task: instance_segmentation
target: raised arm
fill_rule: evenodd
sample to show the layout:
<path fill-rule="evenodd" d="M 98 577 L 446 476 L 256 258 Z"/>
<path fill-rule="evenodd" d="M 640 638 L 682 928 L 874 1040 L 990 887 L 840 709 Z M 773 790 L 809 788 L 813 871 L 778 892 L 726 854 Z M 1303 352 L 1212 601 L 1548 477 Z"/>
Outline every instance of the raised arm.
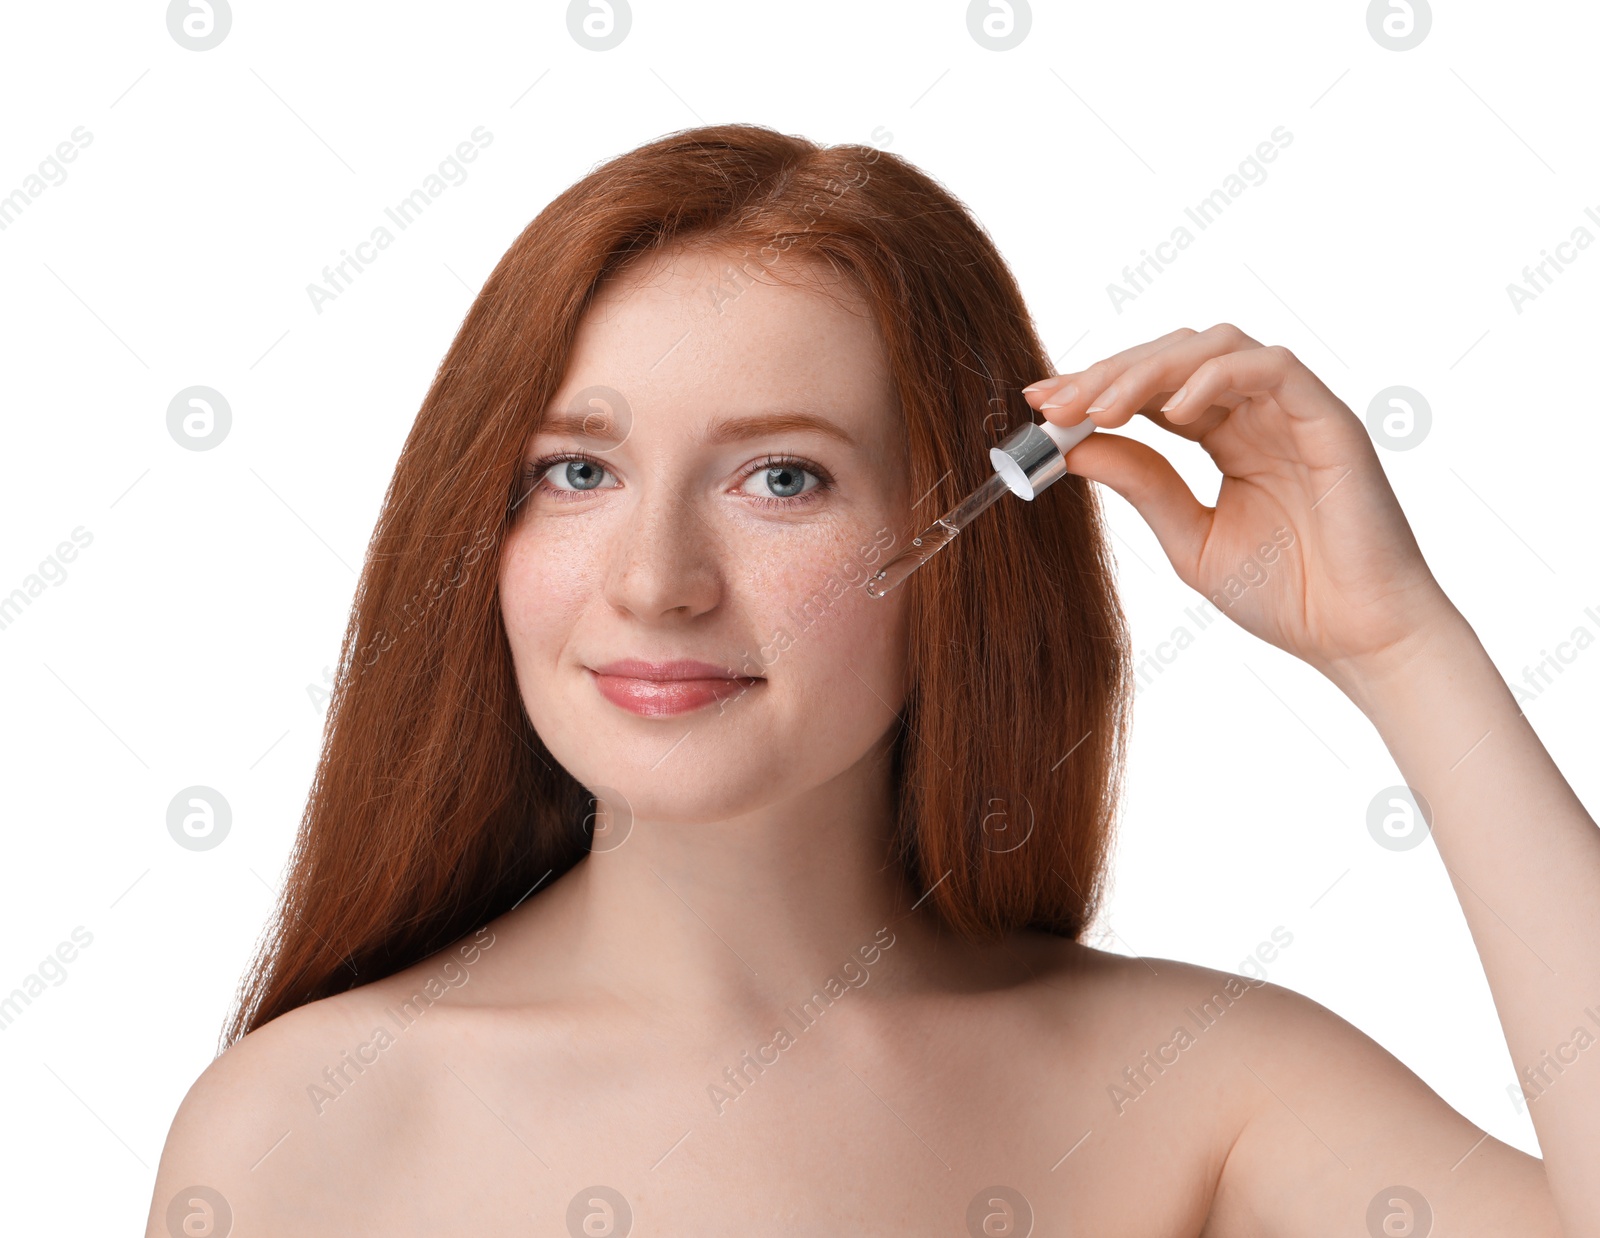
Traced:
<path fill-rule="evenodd" d="M 1182 329 L 1076 372 L 1036 383 L 1027 398 L 1051 420 L 1075 425 L 1087 411 L 1102 428 L 1121 426 L 1137 413 L 1204 448 L 1224 475 L 1215 508 L 1201 505 L 1161 453 L 1127 437 L 1094 433 L 1066 456 L 1069 470 L 1108 484 L 1148 520 L 1180 578 L 1212 599 L 1241 626 L 1322 671 L 1373 721 L 1412 791 L 1428 806 L 1431 828 L 1478 949 L 1545 1158 L 1540 1163 L 1489 1139 L 1503 1212 L 1520 1233 L 1553 1233 L 1545 1204 L 1552 1201 L 1565 1238 L 1600 1237 L 1600 1062 L 1575 1057 L 1600 1035 L 1600 833 L 1532 729 L 1471 628 L 1431 575 L 1359 418 L 1286 348 L 1263 346 L 1229 324 L 1201 332 Z M 1381 1165 L 1396 1145 L 1360 1136 L 1361 1124 L 1395 1116 L 1440 1155 L 1468 1124 L 1428 1090 L 1398 1089 L 1384 1102 L 1361 1083 L 1324 1071 L 1301 1082 L 1303 1105 L 1350 1118 L 1345 1172 Z M 1262 1136 L 1294 1129 L 1275 1101 L 1242 1133 L 1224 1178 L 1237 1216 L 1248 1214 L 1237 1193 L 1248 1188 L 1262 1207 L 1293 1185 L 1297 1172 L 1323 1172 Z M 1356 1051 L 1358 1033 L 1329 1014 L 1288 1019 L 1290 1003 L 1275 1007 L 1298 1032 L 1283 1043 L 1357 1071 L 1382 1073 L 1400 1065 L 1380 1049 Z M 1316 1212 L 1285 1206 L 1274 1214 L 1286 1228 L 1258 1232 L 1319 1233 Z M 1272 563 L 1251 588 L 1232 590 L 1240 565 Z M 1495 1220 L 1452 1223 L 1452 1233 L 1506 1233 Z M 1526 1161 L 1542 1166 L 1543 1182 L 1528 1177 Z M 1326 1232 L 1355 1232 L 1329 1216 Z M 1377 1234 L 1421 1233 L 1391 1226 Z"/>

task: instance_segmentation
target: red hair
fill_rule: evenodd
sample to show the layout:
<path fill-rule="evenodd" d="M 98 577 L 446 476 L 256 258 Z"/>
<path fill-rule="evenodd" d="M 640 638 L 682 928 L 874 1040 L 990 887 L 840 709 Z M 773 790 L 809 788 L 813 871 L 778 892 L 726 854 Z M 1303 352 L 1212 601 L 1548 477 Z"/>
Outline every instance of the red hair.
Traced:
<path fill-rule="evenodd" d="M 517 495 L 523 450 L 562 380 L 579 323 L 599 284 L 633 257 L 674 245 L 711 246 L 754 275 L 802 259 L 848 274 L 875 312 L 903 410 L 919 529 L 990 476 L 988 449 L 1032 414 L 1018 388 L 1053 372 L 1011 272 L 983 228 L 945 188 L 897 156 L 862 145 L 823 146 L 761 126 L 733 124 L 695 128 L 658 139 L 601 165 L 557 197 L 518 235 L 477 296 L 428 389 L 388 487 L 357 587 L 325 725 L 323 745 L 277 910 L 224 1029 L 225 1046 L 290 1009 L 396 972 L 444 948 L 571 868 L 587 850 L 592 797 L 548 752 L 524 713 L 499 608 L 496 563 Z M 1028 926 L 1077 940 L 1099 909 L 1121 782 L 1132 689 L 1129 640 L 1097 497 L 1083 478 L 1069 474 L 1029 504 L 1006 496 L 909 580 L 911 682 L 890 757 L 897 790 L 896 854 L 928 906 L 955 932 L 977 941 Z"/>

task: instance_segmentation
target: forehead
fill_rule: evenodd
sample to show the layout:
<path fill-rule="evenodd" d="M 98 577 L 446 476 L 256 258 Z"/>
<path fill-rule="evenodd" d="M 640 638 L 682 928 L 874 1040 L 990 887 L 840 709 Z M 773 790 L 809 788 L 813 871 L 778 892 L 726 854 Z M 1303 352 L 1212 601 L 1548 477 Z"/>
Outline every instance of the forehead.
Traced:
<path fill-rule="evenodd" d="M 556 405 L 588 386 L 603 385 L 617 390 L 632 408 L 683 419 L 686 426 L 773 409 L 806 408 L 829 415 L 861 443 L 881 450 L 902 431 L 901 416 L 882 336 L 868 303 L 845 277 L 782 253 L 767 272 L 757 252 L 671 250 L 647 255 L 619 271 L 599 289 L 581 323 Z"/>

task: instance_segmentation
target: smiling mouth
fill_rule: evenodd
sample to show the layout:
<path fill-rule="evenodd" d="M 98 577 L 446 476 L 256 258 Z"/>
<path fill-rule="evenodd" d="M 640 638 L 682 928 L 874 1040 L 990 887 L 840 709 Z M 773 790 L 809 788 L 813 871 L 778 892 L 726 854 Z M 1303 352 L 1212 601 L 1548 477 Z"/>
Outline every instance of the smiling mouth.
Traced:
<path fill-rule="evenodd" d="M 613 704 L 641 716 L 669 716 L 694 711 L 725 700 L 737 699 L 766 681 L 761 678 L 744 676 L 646 677 L 636 671 L 630 674 L 605 673 L 586 667 L 587 672 L 601 694 Z"/>

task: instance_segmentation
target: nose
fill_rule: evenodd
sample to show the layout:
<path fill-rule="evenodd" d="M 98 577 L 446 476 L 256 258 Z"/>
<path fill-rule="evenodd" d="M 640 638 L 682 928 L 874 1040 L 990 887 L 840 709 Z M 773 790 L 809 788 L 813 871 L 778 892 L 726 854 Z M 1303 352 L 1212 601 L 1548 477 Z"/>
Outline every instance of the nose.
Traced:
<path fill-rule="evenodd" d="M 691 618 L 714 608 L 721 599 L 722 585 L 721 557 L 727 543 L 712 523 L 710 515 L 659 473 L 640 483 L 636 490 L 638 497 L 607 549 L 605 598 L 615 608 L 645 622 L 674 617 Z"/>

